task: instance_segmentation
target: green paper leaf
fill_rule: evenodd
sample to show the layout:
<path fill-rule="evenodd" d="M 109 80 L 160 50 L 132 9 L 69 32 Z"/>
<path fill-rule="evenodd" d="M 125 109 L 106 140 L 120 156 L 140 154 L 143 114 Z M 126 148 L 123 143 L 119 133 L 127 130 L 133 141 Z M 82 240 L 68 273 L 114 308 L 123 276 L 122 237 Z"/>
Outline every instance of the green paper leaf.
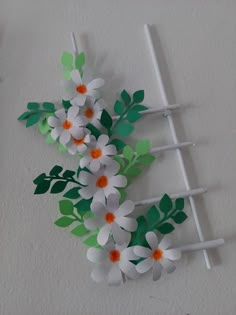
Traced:
<path fill-rule="evenodd" d="M 136 177 L 141 174 L 142 171 L 138 168 L 134 166 L 133 166 L 129 168 L 128 169 L 125 173 L 128 177 Z"/>
<path fill-rule="evenodd" d="M 90 206 L 92 201 L 92 199 L 87 200 L 83 199 L 81 199 L 78 203 L 73 206 L 79 210 L 85 211 L 89 211 L 90 210 Z"/>
<path fill-rule="evenodd" d="M 64 216 L 58 219 L 58 220 L 54 222 L 54 224 L 60 227 L 67 227 L 72 224 L 75 220 L 74 218 L 66 217 L 68 216 Z"/>
<path fill-rule="evenodd" d="M 148 154 L 146 155 L 140 156 L 137 161 L 138 162 L 141 164 L 145 165 L 149 165 L 156 159 L 155 156 Z"/>
<path fill-rule="evenodd" d="M 125 108 L 124 107 L 123 103 L 122 103 L 118 100 L 117 100 L 114 105 L 114 111 L 119 115 L 121 115 L 123 112 Z"/>
<path fill-rule="evenodd" d="M 151 151 L 151 145 L 149 140 L 142 140 L 138 142 L 137 142 L 135 146 L 135 149 L 138 155 L 144 155 Z"/>
<path fill-rule="evenodd" d="M 120 94 L 122 99 L 126 105 L 129 105 L 131 102 L 131 98 L 127 91 L 125 89 L 120 93 L 122 94 Z"/>
<path fill-rule="evenodd" d="M 135 232 L 131 233 L 131 244 L 130 242 L 129 246 L 137 245 L 141 245 L 140 246 L 144 245 L 145 239 L 145 235 L 148 230 L 147 225 L 147 224 L 146 220 L 144 216 L 139 216 L 137 219 L 138 226 Z"/>
<path fill-rule="evenodd" d="M 75 187 L 66 192 L 63 196 L 70 199 L 78 199 L 80 196 L 79 192 L 79 188 L 77 187 Z"/>
<path fill-rule="evenodd" d="M 30 110 L 38 110 L 40 106 L 40 104 L 35 102 L 30 102 L 27 104 L 27 108 Z"/>
<path fill-rule="evenodd" d="M 120 123 L 116 129 L 115 131 L 119 136 L 124 137 L 129 136 L 132 132 L 134 129 L 135 128 L 131 125 L 127 123 Z"/>
<path fill-rule="evenodd" d="M 56 142 L 56 140 L 51 137 L 51 134 L 47 134 L 49 135 L 47 136 L 45 142 L 48 144 L 52 144 Z"/>
<path fill-rule="evenodd" d="M 72 105 L 71 105 L 70 101 L 66 100 L 62 100 L 62 104 L 65 109 L 69 109 Z"/>
<path fill-rule="evenodd" d="M 78 237 L 81 237 L 85 235 L 89 232 L 87 228 L 82 224 L 79 225 L 72 230 L 71 233 L 72 234 Z"/>
<path fill-rule="evenodd" d="M 94 135 L 97 140 L 98 138 L 101 134 L 100 130 L 97 129 L 94 125 L 90 124 L 89 124 L 85 127 L 90 130 L 92 135 Z"/>
<path fill-rule="evenodd" d="M 54 176 L 60 175 L 58 174 L 64 169 L 60 166 L 57 165 L 55 166 L 50 170 L 49 175 Z"/>
<path fill-rule="evenodd" d="M 74 207 L 72 202 L 69 200 L 62 200 L 60 201 L 59 202 L 59 209 L 62 215 L 73 215 L 73 211 Z"/>
<path fill-rule="evenodd" d="M 143 105 L 136 105 L 131 109 L 138 112 L 147 110 L 149 108 Z"/>
<path fill-rule="evenodd" d="M 84 52 L 81 52 L 80 54 L 75 57 L 75 68 L 79 70 L 80 69 L 84 66 L 85 62 L 85 56 Z"/>
<path fill-rule="evenodd" d="M 127 194 L 126 190 L 124 189 L 119 189 L 120 195 L 120 201 L 119 199 L 120 204 L 124 202 L 126 200 Z"/>
<path fill-rule="evenodd" d="M 162 226 L 157 227 L 157 229 L 160 233 L 166 235 L 164 234 L 168 234 L 170 233 L 175 229 L 173 225 L 169 223 L 165 223 L 161 225 Z"/>
<path fill-rule="evenodd" d="M 47 174 L 43 173 L 41 174 L 33 180 L 33 182 L 36 186 L 37 185 L 42 181 L 45 179 L 46 175 Z"/>
<path fill-rule="evenodd" d="M 63 73 L 64 78 L 67 80 L 71 80 L 71 71 L 69 70 L 65 70 Z"/>
<path fill-rule="evenodd" d="M 125 162 L 124 159 L 119 156 L 114 156 L 113 159 L 114 160 L 118 162 L 121 168 L 123 168 L 125 166 Z"/>
<path fill-rule="evenodd" d="M 160 214 L 157 208 L 153 205 L 148 211 L 146 215 L 146 217 L 150 225 L 153 226 L 160 218 Z"/>
<path fill-rule="evenodd" d="M 97 234 L 97 233 L 90 236 L 85 240 L 83 242 L 86 246 L 91 247 L 96 247 L 98 245 L 97 240 Z"/>
<path fill-rule="evenodd" d="M 36 113 L 38 114 L 34 114 L 29 117 L 26 122 L 26 126 L 27 128 L 35 124 L 40 120 L 41 114 L 42 113 Z"/>
<path fill-rule="evenodd" d="M 114 139 L 109 143 L 115 145 L 118 152 L 123 149 L 126 145 L 127 144 L 122 141 L 123 140 L 118 139 Z"/>
<path fill-rule="evenodd" d="M 51 184 L 50 180 L 43 180 L 38 184 L 37 185 L 37 186 L 35 190 L 34 194 L 42 194 L 46 193 L 49 190 L 50 186 L 50 182 Z"/>
<path fill-rule="evenodd" d="M 173 205 L 172 201 L 168 195 L 166 193 L 162 198 L 159 203 L 159 208 L 161 212 L 166 213 L 167 213 L 172 209 Z"/>
<path fill-rule="evenodd" d="M 72 178 L 75 174 L 76 172 L 75 171 L 67 170 L 61 175 L 65 178 Z"/>
<path fill-rule="evenodd" d="M 50 191 L 50 193 L 54 194 L 59 193 L 60 193 L 65 189 L 68 182 L 66 181 L 57 181 L 52 187 Z"/>
<path fill-rule="evenodd" d="M 132 111 L 129 111 L 126 117 L 127 120 L 132 123 L 135 122 L 143 116 L 138 112 L 134 110 L 130 110 Z"/>
<path fill-rule="evenodd" d="M 58 151 L 61 152 L 66 152 L 67 150 L 67 148 L 61 143 L 59 143 L 58 146 Z"/>
<path fill-rule="evenodd" d="M 112 124 L 112 119 L 109 113 L 104 109 L 103 109 L 100 121 L 104 128 L 105 127 L 108 131 L 111 128 Z"/>
<path fill-rule="evenodd" d="M 64 67 L 72 69 L 73 65 L 73 55 L 69 52 L 63 52 L 62 56 L 61 57 L 61 62 Z"/>
<path fill-rule="evenodd" d="M 180 210 L 180 211 L 184 209 L 184 198 L 177 198 L 175 201 L 175 206 L 176 210 Z"/>
<path fill-rule="evenodd" d="M 44 119 L 38 123 L 38 127 L 39 131 L 42 135 L 46 135 L 51 129 L 51 128 L 48 124 L 47 119 Z"/>
<path fill-rule="evenodd" d="M 18 120 L 22 120 L 26 119 L 31 115 L 30 112 L 27 111 L 23 113 L 17 118 Z"/>
<path fill-rule="evenodd" d="M 49 110 L 54 112 L 55 111 L 55 107 L 53 103 L 46 102 L 45 101 L 42 105 L 44 109 Z"/>
<path fill-rule="evenodd" d="M 185 212 L 181 211 L 178 211 L 176 215 L 172 216 L 172 218 L 176 224 L 180 224 L 184 222 L 187 218 L 187 216 Z"/>
<path fill-rule="evenodd" d="M 133 156 L 133 149 L 128 145 L 126 145 L 123 150 L 123 156 L 129 161 L 131 161 Z"/>
<path fill-rule="evenodd" d="M 139 103 L 143 101 L 144 99 L 144 90 L 138 90 L 140 91 L 136 91 L 133 95 L 133 100 L 135 103 Z"/>

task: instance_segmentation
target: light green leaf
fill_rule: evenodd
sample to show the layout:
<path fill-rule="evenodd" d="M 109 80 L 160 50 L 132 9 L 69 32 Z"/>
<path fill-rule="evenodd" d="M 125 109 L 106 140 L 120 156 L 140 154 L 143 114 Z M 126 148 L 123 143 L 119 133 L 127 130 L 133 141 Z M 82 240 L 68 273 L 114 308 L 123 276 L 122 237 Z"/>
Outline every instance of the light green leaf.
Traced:
<path fill-rule="evenodd" d="M 138 162 L 141 164 L 146 165 L 150 165 L 156 158 L 155 156 L 148 154 L 144 155 L 143 155 L 138 158 L 137 161 Z"/>
<path fill-rule="evenodd" d="M 67 150 L 67 148 L 61 143 L 59 143 L 58 147 L 58 151 L 61 152 L 66 152 Z"/>
<path fill-rule="evenodd" d="M 119 156 L 114 156 L 113 159 L 114 160 L 118 162 L 121 168 L 123 168 L 125 166 L 125 162 L 123 158 Z"/>
<path fill-rule="evenodd" d="M 71 80 L 71 71 L 69 70 L 65 70 L 63 73 L 64 78 L 67 80 Z"/>
<path fill-rule="evenodd" d="M 61 57 L 61 61 L 62 65 L 66 68 L 68 68 L 72 69 L 73 67 L 73 55 L 69 52 L 63 52 L 63 53 Z"/>
<path fill-rule="evenodd" d="M 49 135 L 47 136 L 45 142 L 48 144 L 52 144 L 56 142 L 56 140 L 51 137 L 51 134 L 47 134 Z"/>
<path fill-rule="evenodd" d="M 129 161 L 131 161 L 133 156 L 133 149 L 128 145 L 126 145 L 123 150 L 123 156 Z"/>
<path fill-rule="evenodd" d="M 72 224 L 75 220 L 74 218 L 71 218 L 67 216 L 64 216 L 58 219 L 58 220 L 54 222 L 54 224 L 60 227 L 66 227 Z"/>
<path fill-rule="evenodd" d="M 47 119 L 44 119 L 38 123 L 38 127 L 39 131 L 42 135 L 46 135 L 51 129 L 51 128 L 48 124 Z"/>
<path fill-rule="evenodd" d="M 87 228 L 83 225 L 85 224 L 81 224 L 79 225 L 72 230 L 71 233 L 72 234 L 78 237 L 81 237 L 85 235 L 89 232 Z"/>
<path fill-rule="evenodd" d="M 130 167 L 125 173 L 128 177 L 135 177 L 141 174 L 142 171 L 138 168 L 134 166 Z"/>
<path fill-rule="evenodd" d="M 62 200 L 60 201 L 59 202 L 59 209 L 62 215 L 73 215 L 73 211 L 74 207 L 72 202 L 69 200 Z"/>
<path fill-rule="evenodd" d="M 84 52 L 81 52 L 80 54 L 76 56 L 75 61 L 75 68 L 79 70 L 84 66 L 85 62 L 85 56 Z"/>
<path fill-rule="evenodd" d="M 138 142 L 137 141 L 135 148 L 136 151 L 138 155 L 144 155 L 148 153 L 149 151 L 150 153 L 151 145 L 149 140 L 142 140 Z"/>
<path fill-rule="evenodd" d="M 98 245 L 97 240 L 97 235 L 99 233 L 94 234 L 90 236 L 85 240 L 83 242 L 86 246 L 91 247 L 96 247 Z"/>

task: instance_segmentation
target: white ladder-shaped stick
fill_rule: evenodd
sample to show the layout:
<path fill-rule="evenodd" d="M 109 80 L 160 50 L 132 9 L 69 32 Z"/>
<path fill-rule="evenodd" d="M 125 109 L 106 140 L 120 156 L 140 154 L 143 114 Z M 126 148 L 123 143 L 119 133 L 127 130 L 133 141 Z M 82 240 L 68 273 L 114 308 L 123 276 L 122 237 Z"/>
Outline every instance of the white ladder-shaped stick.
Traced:
<path fill-rule="evenodd" d="M 214 240 L 206 241 L 203 242 L 191 244 L 189 244 L 181 246 L 173 247 L 176 249 L 180 250 L 181 252 L 185 252 L 199 250 L 204 250 L 208 249 L 215 248 L 224 244 L 225 243 L 224 239 L 218 239 Z"/>
<path fill-rule="evenodd" d="M 144 25 L 144 30 L 145 34 L 153 65 L 155 72 L 157 83 L 162 101 L 164 106 L 169 106 L 168 101 L 161 74 L 158 62 L 151 35 L 149 25 Z M 194 219 L 198 234 L 200 241 L 204 243 L 204 238 L 201 226 L 199 220 L 197 211 L 195 203 L 193 196 L 189 196 L 189 199 Z M 185 185 L 186 189 L 191 190 L 188 177 L 187 173 L 181 150 L 178 147 L 176 150 Z M 171 112 L 167 117 L 172 136 L 174 143 L 176 144 L 179 142 L 178 139 L 172 115 L 171 116 Z M 211 270 L 211 265 L 207 251 L 203 249 L 204 256 L 207 268 Z"/>

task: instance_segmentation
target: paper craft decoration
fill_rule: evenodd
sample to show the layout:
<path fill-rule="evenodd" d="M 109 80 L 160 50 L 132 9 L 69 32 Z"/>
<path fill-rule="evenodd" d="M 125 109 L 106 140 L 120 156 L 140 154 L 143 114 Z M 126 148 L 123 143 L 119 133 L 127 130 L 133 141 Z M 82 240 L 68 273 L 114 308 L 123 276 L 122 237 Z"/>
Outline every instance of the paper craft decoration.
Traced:
<path fill-rule="evenodd" d="M 69 228 L 73 235 L 82 239 L 84 244 L 89 247 L 87 254 L 88 260 L 95 264 L 91 276 L 96 282 L 105 281 L 114 285 L 124 282 L 126 278 L 137 279 L 139 275 L 152 270 L 154 282 L 159 279 L 163 269 L 170 273 L 176 269 L 172 261 L 180 259 L 181 253 L 190 247 L 171 248 L 171 241 L 166 236 L 187 219 L 187 215 L 184 209 L 184 201 L 183 197 L 171 198 L 166 194 L 160 198 L 156 198 L 135 203 L 127 198 L 127 187 L 132 184 L 133 180 L 155 161 L 154 153 L 170 148 L 152 148 L 149 140 L 141 139 L 132 147 L 126 143 L 125 138 L 131 135 L 134 130 L 134 124 L 146 113 L 160 112 L 160 110 L 150 110 L 144 104 L 144 90 L 139 90 L 131 94 L 124 89 L 120 94 L 120 98 L 114 102 L 114 111 L 117 116 L 112 116 L 106 108 L 100 90 L 104 84 L 104 79 L 91 77 L 91 72 L 86 63 L 86 58 L 84 52 L 78 53 L 75 48 L 75 54 L 68 52 L 63 52 L 61 59 L 64 79 L 63 91 L 64 95 L 60 108 L 56 109 L 55 104 L 48 102 L 39 103 L 31 102 L 27 104 L 27 110 L 17 120 L 26 120 L 26 127 L 37 125 L 40 133 L 46 137 L 46 144 L 57 144 L 59 151 L 64 151 L 78 158 L 78 168 L 74 170 L 65 170 L 60 166 L 56 165 L 47 173 L 41 173 L 34 181 L 35 187 L 35 194 L 39 195 L 48 192 L 52 194 L 63 193 L 63 198 L 59 202 L 59 218 L 55 221 L 55 225 L 62 228 Z M 135 209 L 140 204 L 150 204 L 144 215 L 135 216 Z M 218 246 L 218 242 L 206 244 L 206 246 Z M 195 249 L 202 248 L 202 244 L 195 244 Z M 195 191 L 188 191 L 188 195 L 199 193 Z M 76 43 L 72 35 L 74 47 Z"/>

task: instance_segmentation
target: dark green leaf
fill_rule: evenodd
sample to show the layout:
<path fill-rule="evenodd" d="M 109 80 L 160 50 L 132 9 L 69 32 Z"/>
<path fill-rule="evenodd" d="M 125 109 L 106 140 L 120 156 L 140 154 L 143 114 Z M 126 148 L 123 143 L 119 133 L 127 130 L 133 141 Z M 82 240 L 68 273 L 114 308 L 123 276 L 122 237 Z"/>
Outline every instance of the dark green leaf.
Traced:
<path fill-rule="evenodd" d="M 168 234 L 170 233 L 175 229 L 173 225 L 169 223 L 165 223 L 160 226 L 158 228 L 157 226 L 157 230 L 162 234 Z"/>
<path fill-rule="evenodd" d="M 79 70 L 80 69 L 84 66 L 85 62 L 85 56 L 84 52 L 81 52 L 80 54 L 75 57 L 75 68 Z"/>
<path fill-rule="evenodd" d="M 160 209 L 163 213 L 167 213 L 171 210 L 173 205 L 172 201 L 168 195 L 166 193 L 162 198 L 159 203 L 159 207 Z"/>
<path fill-rule="evenodd" d="M 136 91 L 133 95 L 133 100 L 135 103 L 139 103 L 143 101 L 144 99 L 144 90 L 138 90 L 140 91 Z"/>
<path fill-rule="evenodd" d="M 88 232 L 87 228 L 82 224 L 79 225 L 72 230 L 71 233 L 72 234 L 78 237 L 81 237 L 87 234 Z"/>
<path fill-rule="evenodd" d="M 175 206 L 176 210 L 183 210 L 184 208 L 184 198 L 177 198 L 175 201 Z"/>
<path fill-rule="evenodd" d="M 69 200 L 62 200 L 60 201 L 59 202 L 59 209 L 62 215 L 73 215 L 73 211 L 74 207 L 72 202 Z"/>
<path fill-rule="evenodd" d="M 69 52 L 63 52 L 61 58 L 61 62 L 64 67 L 68 68 L 72 68 L 73 66 L 73 55 Z"/>
<path fill-rule="evenodd" d="M 61 175 L 65 178 L 71 178 L 75 175 L 75 171 L 67 170 Z"/>
<path fill-rule="evenodd" d="M 122 103 L 118 100 L 117 100 L 114 105 L 114 111 L 119 115 L 121 115 L 122 114 L 124 110 L 124 106 L 123 103 Z"/>
<path fill-rule="evenodd" d="M 120 195 L 120 201 L 119 199 L 120 204 L 124 202 L 126 200 L 127 194 L 126 190 L 124 189 L 119 189 Z"/>
<path fill-rule="evenodd" d="M 62 104 L 65 109 L 69 109 L 72 105 L 71 105 L 70 101 L 66 100 L 62 100 Z"/>
<path fill-rule="evenodd" d="M 40 106 L 39 103 L 34 102 L 30 102 L 27 104 L 27 108 L 30 110 L 38 110 Z"/>
<path fill-rule="evenodd" d="M 173 219 L 175 223 L 180 224 L 184 222 L 187 218 L 187 214 L 186 216 L 185 212 L 181 211 L 178 211 L 176 215 L 172 216 L 172 220 Z"/>
<path fill-rule="evenodd" d="M 97 233 L 90 236 L 85 240 L 83 242 L 86 246 L 91 247 L 96 247 L 98 245 L 97 240 L 97 234 Z"/>
<path fill-rule="evenodd" d="M 119 136 L 124 137 L 129 136 L 132 132 L 134 129 L 135 128 L 131 125 L 127 123 L 120 123 L 116 129 L 115 131 Z"/>
<path fill-rule="evenodd" d="M 148 220 L 150 226 L 153 226 L 160 218 L 160 214 L 157 208 L 153 205 L 148 211 L 146 215 L 147 220 Z"/>
<path fill-rule="evenodd" d="M 56 176 L 64 169 L 60 166 L 57 165 L 53 167 L 49 173 L 49 175 L 54 176 Z"/>
<path fill-rule="evenodd" d="M 130 122 L 132 123 L 135 122 L 143 116 L 139 113 L 139 112 L 132 110 L 131 111 L 130 110 L 126 116 L 126 119 Z"/>
<path fill-rule="evenodd" d="M 66 227 L 72 224 L 75 220 L 74 218 L 66 217 L 68 216 L 64 216 L 58 219 L 58 220 L 54 222 L 54 224 L 60 227 Z"/>
<path fill-rule="evenodd" d="M 124 158 L 125 158 L 129 161 L 131 161 L 134 153 L 132 148 L 128 145 L 126 145 L 123 150 L 123 154 Z"/>
<path fill-rule="evenodd" d="M 92 199 L 87 200 L 83 199 L 81 199 L 78 203 L 73 206 L 79 210 L 85 211 L 89 211 L 90 210 L 90 206 L 92 201 Z"/>
<path fill-rule="evenodd" d="M 138 245 L 144 245 L 145 239 L 145 235 L 148 230 L 147 228 L 147 224 L 146 220 L 144 216 L 139 216 L 137 219 L 138 226 L 135 232 L 131 233 L 132 239 L 131 237 L 131 242 L 129 246 Z"/>
<path fill-rule="evenodd" d="M 27 128 L 35 124 L 40 120 L 41 114 L 42 113 L 36 113 L 38 114 L 34 114 L 29 117 L 26 122 L 26 126 Z"/>
<path fill-rule="evenodd" d="M 132 110 L 134 110 L 138 112 L 143 111 L 148 109 L 149 108 L 143 105 L 134 105 L 136 106 L 132 107 Z"/>
<path fill-rule="evenodd" d="M 42 105 L 44 109 L 49 110 L 54 112 L 55 111 L 55 107 L 53 103 L 46 102 L 45 101 Z"/>
<path fill-rule="evenodd" d="M 59 193 L 60 193 L 65 189 L 68 182 L 66 181 L 57 181 L 52 187 L 50 193 L 54 194 Z"/>
<path fill-rule="evenodd" d="M 37 186 L 35 190 L 34 194 L 43 194 L 47 192 L 49 190 L 50 186 L 50 180 L 43 180 L 38 184 L 37 185 Z"/>
<path fill-rule="evenodd" d="M 146 155 L 140 156 L 137 161 L 138 162 L 141 164 L 145 165 L 149 165 L 156 159 L 155 156 L 148 154 Z"/>
<path fill-rule="evenodd" d="M 122 140 L 118 139 L 114 139 L 109 143 L 115 145 L 118 152 L 123 149 L 126 145 Z"/>
<path fill-rule="evenodd" d="M 27 111 L 23 113 L 16 119 L 20 120 L 23 120 L 27 118 L 31 115 L 30 112 Z"/>
<path fill-rule="evenodd" d="M 111 128 L 112 124 L 112 119 L 109 113 L 104 109 L 103 109 L 100 121 L 103 126 L 104 127 L 109 130 Z"/>
<path fill-rule="evenodd" d="M 142 171 L 138 168 L 134 166 L 130 167 L 125 173 L 128 177 L 134 177 L 132 178 L 136 177 L 141 174 Z"/>
<path fill-rule="evenodd" d="M 94 135 L 96 139 L 101 135 L 100 129 L 99 131 L 94 125 L 90 124 L 89 124 L 85 127 L 90 130 L 92 135 Z"/>
<path fill-rule="evenodd" d="M 33 183 L 36 185 L 38 185 L 41 181 L 45 179 L 46 175 L 47 174 L 43 173 L 41 174 L 33 180 Z"/>
<path fill-rule="evenodd" d="M 70 199 L 78 199 L 80 196 L 79 192 L 79 188 L 77 187 L 75 187 L 66 192 L 63 196 Z"/>
<path fill-rule="evenodd" d="M 126 105 L 129 105 L 131 101 L 131 98 L 127 91 L 125 89 L 120 93 L 122 94 L 120 94 L 122 99 Z"/>

